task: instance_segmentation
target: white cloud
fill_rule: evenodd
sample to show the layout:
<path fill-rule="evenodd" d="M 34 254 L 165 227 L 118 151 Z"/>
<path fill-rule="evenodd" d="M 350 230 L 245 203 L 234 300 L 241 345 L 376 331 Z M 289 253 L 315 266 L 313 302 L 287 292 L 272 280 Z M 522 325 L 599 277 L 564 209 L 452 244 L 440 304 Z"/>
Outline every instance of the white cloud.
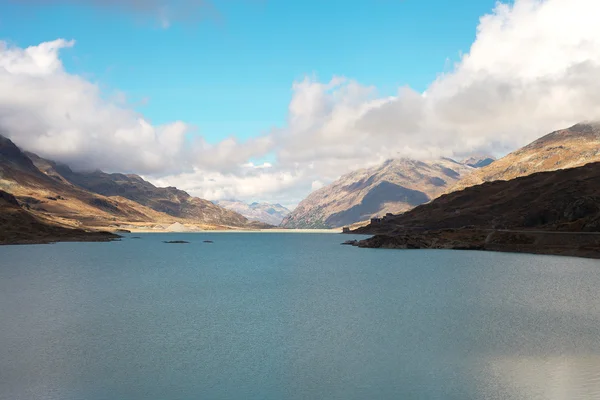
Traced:
<path fill-rule="evenodd" d="M 234 173 L 213 172 L 202 170 L 196 170 L 191 172 L 164 177 L 157 179 L 152 179 L 153 183 L 162 186 L 172 185 L 184 188 L 194 195 L 208 199 L 238 199 L 258 201 L 263 201 L 288 205 L 294 208 L 300 198 L 307 194 L 302 184 L 305 179 L 305 173 L 301 170 L 295 170 L 277 171 L 259 167 L 249 166 Z"/>
<path fill-rule="evenodd" d="M 593 0 L 516 0 L 513 5 L 499 3 L 493 12 L 481 18 L 475 42 L 450 72 L 440 75 L 423 94 L 402 86 L 394 97 L 379 97 L 376 89 L 340 76 L 323 83 L 312 76 L 293 84 L 287 125 L 242 143 L 233 136 L 211 145 L 196 134 L 192 140 L 185 136 L 195 128 L 180 121 L 157 127 L 119 101 L 104 101 L 97 85 L 64 71 L 58 53 L 60 49 L 72 46 L 73 42 L 60 40 L 25 49 L 0 47 L 0 128 L 18 143 L 32 151 L 79 166 L 144 173 L 159 184 L 175 185 L 208 199 L 231 198 L 273 200 L 289 205 L 303 198 L 310 190 L 327 183 L 350 170 L 375 164 L 389 157 L 406 156 L 420 158 L 443 156 L 461 156 L 475 152 L 491 152 L 498 155 L 522 145 L 546 133 L 581 121 L 600 118 L 600 25 L 594 20 L 600 13 L 600 2 Z M 251 161 L 266 157 L 275 160 L 266 165 L 255 165 Z"/>
<path fill-rule="evenodd" d="M 442 156 L 461 156 L 475 152 L 490 152 L 499 155 L 531 141 L 543 134 L 581 121 L 600 118 L 600 25 L 594 20 L 600 13 L 600 2 L 593 0 L 516 0 L 513 5 L 499 3 L 493 13 L 482 17 L 477 32 L 477 37 L 469 53 L 463 56 L 450 73 L 440 75 L 428 88 L 425 95 L 403 86 L 393 98 L 376 98 L 373 88 L 362 86 L 355 82 L 336 78 L 326 85 L 309 79 L 294 86 L 295 93 L 290 110 L 290 124 L 281 134 L 280 161 L 286 165 L 309 163 L 324 174 L 339 175 L 352 166 L 396 156 L 427 158 Z"/>
<path fill-rule="evenodd" d="M 0 41 L 0 130 L 21 146 L 40 155 L 65 162 L 76 168 L 112 170 L 150 174 L 164 174 L 189 170 L 199 166 L 222 170 L 235 167 L 255 155 L 268 151 L 271 142 L 269 138 L 257 138 L 241 143 L 233 138 L 224 140 L 216 145 L 209 145 L 200 136 L 186 143 L 186 135 L 194 129 L 181 121 L 155 126 L 141 115 L 117 101 L 105 101 L 98 86 L 78 76 L 66 73 L 58 56 L 59 49 L 73 46 L 74 42 L 60 39 L 24 49 L 9 47 Z"/>

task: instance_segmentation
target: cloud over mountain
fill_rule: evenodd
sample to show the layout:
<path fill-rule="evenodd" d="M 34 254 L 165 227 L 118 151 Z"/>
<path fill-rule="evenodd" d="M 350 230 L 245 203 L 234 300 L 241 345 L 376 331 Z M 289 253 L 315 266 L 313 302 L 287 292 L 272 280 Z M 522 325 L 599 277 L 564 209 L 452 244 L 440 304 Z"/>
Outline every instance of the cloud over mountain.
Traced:
<path fill-rule="evenodd" d="M 448 73 L 439 75 L 423 94 L 402 86 L 393 97 L 380 97 L 376 88 L 342 77 L 334 77 L 328 82 L 320 82 L 313 76 L 293 83 L 287 123 L 260 136 L 243 142 L 232 136 L 216 144 L 209 144 L 196 132 L 196 128 L 181 121 L 156 126 L 128 106 L 106 100 L 98 84 L 66 72 L 59 56 L 60 50 L 73 46 L 74 42 L 61 39 L 24 49 L 0 43 L 0 130 L 26 149 L 81 167 L 138 172 L 163 184 L 172 184 L 209 199 L 232 198 L 275 201 L 288 205 L 298 201 L 314 187 L 330 182 L 350 170 L 376 164 L 390 157 L 432 158 L 437 156 L 462 157 L 474 152 L 501 155 L 546 133 L 581 121 L 600 118 L 600 26 L 595 19 L 600 13 L 600 3 L 594 0 L 517 0 L 512 4 L 498 3 L 493 12 L 481 18 L 475 42 Z M 266 157 L 273 160 L 265 168 L 259 168 L 248 163 Z"/>

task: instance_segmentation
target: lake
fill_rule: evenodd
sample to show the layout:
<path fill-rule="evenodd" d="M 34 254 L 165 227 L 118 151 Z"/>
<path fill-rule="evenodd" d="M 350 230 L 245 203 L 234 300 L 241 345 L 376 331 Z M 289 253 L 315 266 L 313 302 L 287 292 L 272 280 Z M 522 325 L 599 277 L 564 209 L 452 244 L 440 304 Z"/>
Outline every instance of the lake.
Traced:
<path fill-rule="evenodd" d="M 0 247 L 0 399 L 14 400 L 305 399 L 600 399 L 600 261 L 574 258 L 500 253 L 420 250 L 373 250 L 339 245 L 352 237 L 330 234 L 239 233 L 200 233 L 196 234 L 142 234 L 111 243 L 64 243 L 49 245 Z M 162 240 L 188 240 L 191 244 L 163 244 Z"/>

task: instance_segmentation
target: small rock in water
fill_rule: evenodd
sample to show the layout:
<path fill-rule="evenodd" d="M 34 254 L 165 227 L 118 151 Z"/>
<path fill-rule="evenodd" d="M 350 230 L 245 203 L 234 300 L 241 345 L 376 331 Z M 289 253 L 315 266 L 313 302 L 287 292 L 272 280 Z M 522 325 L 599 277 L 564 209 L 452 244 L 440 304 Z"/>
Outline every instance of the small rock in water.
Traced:
<path fill-rule="evenodd" d="M 356 240 L 350 240 L 346 241 L 340 244 L 345 245 L 349 245 L 353 246 L 357 244 L 359 242 Z"/>
<path fill-rule="evenodd" d="M 205 240 L 204 243 L 215 243 L 213 241 L 209 240 Z"/>
<path fill-rule="evenodd" d="M 175 241 L 163 241 L 163 243 L 170 244 L 186 244 L 190 243 L 186 241 L 177 240 Z"/>

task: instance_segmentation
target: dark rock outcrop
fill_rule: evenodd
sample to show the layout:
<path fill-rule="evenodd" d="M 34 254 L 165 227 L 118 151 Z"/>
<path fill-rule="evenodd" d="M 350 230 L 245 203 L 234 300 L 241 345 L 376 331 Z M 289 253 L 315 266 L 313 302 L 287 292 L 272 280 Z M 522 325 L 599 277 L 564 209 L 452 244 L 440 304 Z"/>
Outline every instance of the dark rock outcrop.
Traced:
<path fill-rule="evenodd" d="M 392 235 L 378 235 L 355 243 L 355 246 L 366 248 L 397 249 L 440 249 L 463 250 L 477 250 L 542 254 L 596 258 L 600 258 L 600 234 L 594 234 L 563 232 L 517 232 L 467 229 L 444 230 L 421 232 L 415 232 Z"/>

